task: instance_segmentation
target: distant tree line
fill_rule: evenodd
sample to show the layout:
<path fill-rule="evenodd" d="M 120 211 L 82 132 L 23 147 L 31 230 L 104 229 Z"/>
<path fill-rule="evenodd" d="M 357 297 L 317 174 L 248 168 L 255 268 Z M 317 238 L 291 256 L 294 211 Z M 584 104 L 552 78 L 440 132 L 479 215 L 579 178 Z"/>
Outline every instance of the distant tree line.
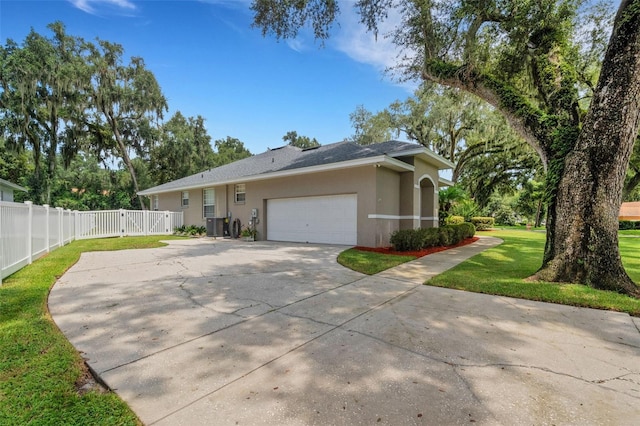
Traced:
<path fill-rule="evenodd" d="M 169 106 L 155 77 L 140 57 L 132 57 L 126 62 L 122 45 L 98 39 L 94 43 L 67 34 L 61 21 L 48 25 L 52 36 L 44 36 L 32 30 L 21 44 L 9 39 L 0 48 L 0 176 L 28 188 L 29 194 L 17 194 L 18 199 L 30 199 L 37 203 L 80 209 L 117 208 L 145 208 L 145 201 L 136 195 L 139 190 L 237 160 L 252 155 L 240 140 L 230 137 L 214 141 L 213 148 L 202 117 L 185 117 L 178 111 L 166 122 L 162 121 Z"/>

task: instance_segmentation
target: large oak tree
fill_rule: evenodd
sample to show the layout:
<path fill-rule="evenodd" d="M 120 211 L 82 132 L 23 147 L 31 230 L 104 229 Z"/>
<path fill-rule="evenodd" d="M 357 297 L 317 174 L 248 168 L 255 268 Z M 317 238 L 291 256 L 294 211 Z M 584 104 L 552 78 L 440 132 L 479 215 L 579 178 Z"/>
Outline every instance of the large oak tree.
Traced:
<path fill-rule="evenodd" d="M 4 47 L 0 45 L 0 130 L 6 139 L 7 148 L 32 150 L 35 166 L 29 184 L 36 203 L 51 203 L 51 188 L 56 172 L 58 153 L 63 153 L 65 164 L 70 161 L 77 149 L 79 135 L 76 130 L 81 118 L 86 99 L 83 90 L 89 80 L 86 65 L 81 61 L 82 40 L 66 34 L 64 26 L 58 22 L 48 25 L 54 36 L 47 38 L 31 30 L 21 45 L 9 39 Z"/>
<path fill-rule="evenodd" d="M 137 193 L 139 189 L 135 158 L 147 159 L 151 141 L 157 139 L 157 125 L 167 107 L 166 101 L 152 72 L 146 67 L 142 58 L 134 57 L 126 64 L 122 58 L 124 51 L 121 45 L 100 40 L 96 44 L 66 34 L 64 25 L 59 21 L 48 25 L 54 36 L 45 37 L 32 30 L 21 45 L 9 39 L 5 46 L 0 46 L 0 137 L 7 148 L 28 149 L 34 160 L 34 169 L 29 179 L 30 194 L 40 203 L 52 203 L 51 188 L 55 186 L 57 163 L 70 164 L 79 150 L 91 151 L 101 162 L 114 157 L 121 160 L 131 176 L 132 190 Z M 144 207 L 143 199 L 138 197 L 140 206 Z M 198 133 L 204 125 L 200 121 Z"/>
<path fill-rule="evenodd" d="M 289 131 L 284 135 L 282 139 L 289 145 L 304 149 L 316 147 L 320 146 L 320 143 L 314 138 L 312 139 L 307 136 L 302 136 L 297 134 L 297 131 Z"/>
<path fill-rule="evenodd" d="M 253 154 L 245 147 L 243 142 L 236 138 L 228 136 L 226 138 L 215 140 L 214 145 L 216 151 L 214 154 L 214 167 L 218 167 L 224 165 L 252 156 Z"/>
<path fill-rule="evenodd" d="M 167 102 L 153 73 L 148 69 L 141 57 L 132 57 L 129 64 L 124 63 L 123 58 L 124 49 L 121 45 L 98 39 L 98 45 L 88 44 L 89 54 L 87 58 L 92 74 L 92 85 L 88 88 L 94 116 L 87 122 L 92 136 L 92 151 L 98 154 L 100 158 L 115 157 L 122 161 L 130 174 L 135 194 L 140 191 L 132 154 L 142 157 L 147 155 L 153 140 L 157 138 L 156 125 L 168 108 Z M 144 210 L 145 204 L 142 196 L 138 195 L 140 207 Z"/>
<path fill-rule="evenodd" d="M 216 157 L 211 146 L 211 139 L 204 125 L 204 118 L 200 116 L 196 117 L 186 117 L 178 110 L 168 121 L 161 126 L 159 138 L 150 151 L 150 167 L 153 173 L 155 184 L 160 184 L 191 175 L 216 166 Z"/>
<path fill-rule="evenodd" d="M 535 276 L 546 281 L 575 282 L 640 297 L 640 290 L 624 271 L 618 249 L 617 219 L 627 167 L 640 126 L 640 0 L 622 0 L 614 19 L 610 37 L 606 37 L 600 8 L 588 8 L 588 2 L 580 0 L 358 0 L 356 4 L 363 26 L 377 34 L 380 23 L 391 15 L 399 19 L 391 38 L 402 49 L 397 68 L 404 78 L 424 79 L 472 93 L 497 108 L 512 126 L 537 152 L 547 170 L 547 238 L 542 267 Z M 326 39 L 339 11 L 336 0 L 313 0 L 294 2 L 283 0 L 254 0 L 252 7 L 255 13 L 254 25 L 280 38 L 295 37 L 302 26 L 311 24 L 317 38 Z M 591 33 L 589 39 L 579 37 Z"/>
<path fill-rule="evenodd" d="M 382 111 L 372 114 L 361 105 L 349 116 L 356 133 L 352 139 L 358 143 L 365 144 L 385 141 L 404 133 L 409 140 L 414 141 L 455 163 L 451 180 L 461 185 L 480 207 L 485 207 L 494 190 L 506 190 L 510 192 L 517 186 L 528 180 L 538 167 L 539 163 L 535 153 L 508 125 L 503 117 L 495 109 L 476 97 L 458 89 L 439 86 L 426 82 L 410 97 L 403 101 L 395 101 Z"/>

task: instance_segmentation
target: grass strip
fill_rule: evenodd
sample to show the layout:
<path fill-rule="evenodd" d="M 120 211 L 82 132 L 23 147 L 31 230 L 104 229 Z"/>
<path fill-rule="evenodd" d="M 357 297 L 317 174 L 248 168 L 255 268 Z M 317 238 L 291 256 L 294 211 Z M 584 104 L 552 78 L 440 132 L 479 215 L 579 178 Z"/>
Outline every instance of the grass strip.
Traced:
<path fill-rule="evenodd" d="M 83 252 L 159 247 L 165 245 L 159 241 L 175 238 L 167 236 L 150 236 L 85 240 L 75 241 L 50 253 L 5 279 L 0 289 L 0 425 L 56 425 L 87 424 L 114 425 L 140 425 L 139 419 L 116 394 L 94 390 L 86 392 L 79 389 L 87 373 L 82 358 L 55 325 L 48 312 L 47 299 L 51 287 L 66 270 L 77 262 Z"/>
<path fill-rule="evenodd" d="M 640 230 L 620 230 L 619 232 L 619 236 L 622 237 L 640 237 Z"/>
<path fill-rule="evenodd" d="M 385 254 L 373 252 L 363 251 L 352 248 L 340 253 L 337 260 L 340 264 L 355 271 L 369 275 L 372 275 L 401 264 L 415 259 L 417 256 L 404 256 Z"/>

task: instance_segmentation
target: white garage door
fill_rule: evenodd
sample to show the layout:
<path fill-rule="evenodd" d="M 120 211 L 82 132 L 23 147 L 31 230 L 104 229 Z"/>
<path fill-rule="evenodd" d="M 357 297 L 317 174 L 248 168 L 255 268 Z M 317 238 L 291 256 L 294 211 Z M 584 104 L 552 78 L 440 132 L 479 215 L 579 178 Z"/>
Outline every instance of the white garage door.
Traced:
<path fill-rule="evenodd" d="M 345 195 L 276 199 L 267 200 L 267 240 L 282 241 L 335 244 L 357 245 L 357 194 Z"/>

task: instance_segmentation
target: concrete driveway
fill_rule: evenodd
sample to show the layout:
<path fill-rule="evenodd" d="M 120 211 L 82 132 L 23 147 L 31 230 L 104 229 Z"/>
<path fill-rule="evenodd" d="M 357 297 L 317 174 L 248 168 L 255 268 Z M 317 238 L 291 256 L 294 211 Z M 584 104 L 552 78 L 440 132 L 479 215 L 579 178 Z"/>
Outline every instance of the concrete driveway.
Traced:
<path fill-rule="evenodd" d="M 48 302 L 54 321 L 102 379 L 129 404 L 146 425 L 240 425 L 503 424 L 638 424 L 640 420 L 640 320 L 622 314 L 421 286 L 425 278 L 499 242 L 484 238 L 474 245 L 434 254 L 370 278 L 346 269 L 334 261 L 344 247 L 198 239 L 171 242 L 167 247 L 143 250 L 87 253 L 55 284 Z"/>

